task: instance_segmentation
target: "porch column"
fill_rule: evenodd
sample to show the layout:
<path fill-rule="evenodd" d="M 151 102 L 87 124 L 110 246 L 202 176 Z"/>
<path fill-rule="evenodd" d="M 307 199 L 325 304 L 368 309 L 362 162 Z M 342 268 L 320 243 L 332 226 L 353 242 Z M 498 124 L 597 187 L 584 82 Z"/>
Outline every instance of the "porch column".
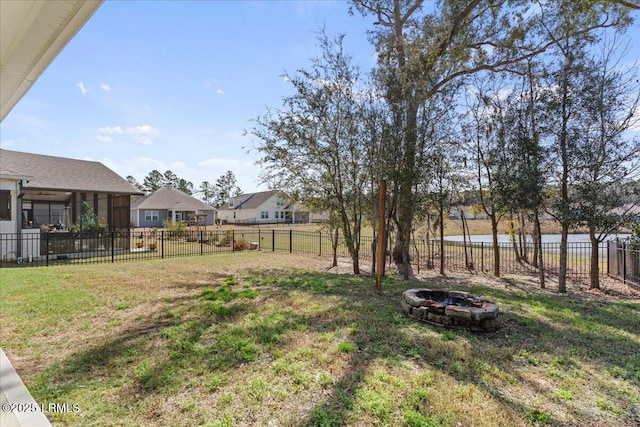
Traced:
<path fill-rule="evenodd" d="M 11 189 L 10 192 L 10 202 L 11 206 L 10 211 L 10 216 L 16 223 L 16 233 L 19 233 L 19 231 L 22 227 L 22 221 L 21 212 L 22 208 L 21 199 L 21 194 L 19 189 Z"/>
<path fill-rule="evenodd" d="M 114 205 L 113 201 L 114 195 L 112 194 L 108 194 L 107 197 L 107 220 L 108 230 L 111 231 L 115 231 L 114 220 L 114 215 L 113 211 L 114 209 Z"/>

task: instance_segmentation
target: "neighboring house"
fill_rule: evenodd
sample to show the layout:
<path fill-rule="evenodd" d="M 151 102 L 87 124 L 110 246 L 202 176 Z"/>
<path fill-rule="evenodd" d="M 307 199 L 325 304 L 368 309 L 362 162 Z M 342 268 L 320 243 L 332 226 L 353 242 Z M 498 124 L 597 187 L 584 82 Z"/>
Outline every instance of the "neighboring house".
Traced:
<path fill-rule="evenodd" d="M 27 153 L 0 149 L 0 233 L 16 233 L 20 235 L 34 235 L 50 228 L 65 230 L 80 222 L 83 203 L 86 202 L 89 207 L 110 230 L 129 229 L 130 205 L 131 196 L 142 194 L 138 189 L 104 165 L 98 162 Z M 17 248 L 7 243 L 0 248 L 0 255 L 4 260 L 10 252 L 15 256 L 39 255 L 37 248 L 33 248 L 33 253 L 26 254 L 17 242 Z M 13 240 L 20 243 L 20 238 Z"/>
<path fill-rule="evenodd" d="M 218 208 L 218 217 L 223 223 L 240 224 L 279 223 L 294 222 L 295 218 L 295 212 L 285 198 L 283 193 L 279 190 L 271 190 L 262 192 L 242 194 L 231 198 L 229 202 Z"/>
<path fill-rule="evenodd" d="M 188 222 L 191 215 L 207 215 L 201 219 L 201 225 L 211 225 L 215 224 L 216 212 L 215 208 L 174 188 L 163 187 L 133 202 L 131 209 L 131 222 L 134 227 L 162 227 L 164 219 L 171 218 L 177 221 L 183 221 Z"/>

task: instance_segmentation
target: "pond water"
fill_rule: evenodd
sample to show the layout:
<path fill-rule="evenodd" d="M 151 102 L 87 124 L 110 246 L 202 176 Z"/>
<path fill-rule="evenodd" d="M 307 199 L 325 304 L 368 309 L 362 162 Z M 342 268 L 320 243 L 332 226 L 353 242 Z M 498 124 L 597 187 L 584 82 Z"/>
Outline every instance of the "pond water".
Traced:
<path fill-rule="evenodd" d="M 589 243 L 590 241 L 588 234 L 568 234 L 568 243 Z M 467 240 L 473 242 L 479 242 L 492 243 L 492 235 L 473 235 L 467 236 Z M 542 234 L 542 243 L 560 243 L 561 238 L 561 234 Z M 613 234 L 608 236 L 605 241 L 617 238 L 626 239 L 631 235 L 627 233 L 621 233 L 619 234 Z M 498 243 L 506 243 L 510 242 L 510 235 L 506 234 L 498 234 Z M 446 236 L 443 238 L 447 241 L 463 241 L 463 235 L 455 235 L 453 236 Z M 530 235 L 528 237 L 528 241 L 533 241 Z"/>
<path fill-rule="evenodd" d="M 568 237 L 569 252 L 574 255 L 586 256 L 590 256 L 591 250 L 590 240 L 588 234 L 569 234 Z M 543 234 L 542 239 L 543 245 L 548 244 L 544 248 L 544 252 L 555 252 L 559 251 L 559 245 L 561 238 L 561 234 Z M 631 236 L 627 233 L 609 235 L 599 246 L 599 254 L 602 256 L 607 254 L 607 241 L 617 238 L 624 239 Z M 492 245 L 492 235 L 473 235 L 466 238 L 468 242 L 480 243 Z M 506 244 L 510 243 L 510 235 L 506 234 L 498 234 L 498 244 Z M 450 241 L 463 242 L 463 235 L 445 236 L 445 241 Z M 528 242 L 533 243 L 532 237 L 528 235 Z"/>

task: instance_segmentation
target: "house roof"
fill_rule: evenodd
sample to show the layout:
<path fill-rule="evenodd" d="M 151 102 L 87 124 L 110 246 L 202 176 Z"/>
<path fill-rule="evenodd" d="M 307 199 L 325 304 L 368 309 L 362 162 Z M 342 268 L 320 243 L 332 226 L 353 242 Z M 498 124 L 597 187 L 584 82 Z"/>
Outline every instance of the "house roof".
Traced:
<path fill-rule="evenodd" d="M 269 199 L 273 196 L 279 194 L 282 190 L 272 190 L 263 192 L 249 193 L 244 194 L 231 198 L 234 202 L 234 206 L 230 207 L 229 203 L 224 204 L 220 209 L 223 210 L 251 209 L 255 209 L 259 207 Z"/>
<path fill-rule="evenodd" d="M 1 164 L 0 165 L 0 178 L 8 178 L 14 180 L 28 180 L 34 178 L 31 176 L 22 174 L 16 171 L 10 169 Z"/>
<path fill-rule="evenodd" d="M 78 0 L 56 1 L 23 0 L 19 1 L 0 1 L 0 121 L 4 118 L 64 47 L 87 21 L 101 4 L 103 0 Z"/>
<path fill-rule="evenodd" d="M 213 211 L 215 208 L 203 202 L 176 189 L 168 187 L 161 187 L 161 188 L 132 203 L 131 209 L 163 209 L 178 210 Z"/>
<path fill-rule="evenodd" d="M 62 191 L 95 192 L 136 195 L 142 194 L 138 189 L 100 162 L 74 159 L 28 153 L 0 149 L 0 173 L 7 176 L 12 175 L 16 177 L 28 177 L 27 189 Z"/>

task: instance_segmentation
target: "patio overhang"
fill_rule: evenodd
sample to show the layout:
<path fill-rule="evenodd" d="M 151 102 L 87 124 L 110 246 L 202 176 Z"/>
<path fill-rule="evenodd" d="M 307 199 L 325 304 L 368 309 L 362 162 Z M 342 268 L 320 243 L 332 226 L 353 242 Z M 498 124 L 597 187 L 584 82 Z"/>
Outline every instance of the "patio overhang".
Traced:
<path fill-rule="evenodd" d="M 104 0 L 76 0 L 62 1 L 40 0 L 1 0 L 0 5 L 0 122 L 11 110 L 65 46 L 88 20 Z"/>
<path fill-rule="evenodd" d="M 69 191 L 55 191 L 32 189 L 25 189 L 24 191 L 23 200 L 27 201 L 30 200 L 37 201 L 60 202 L 65 202 L 70 200 L 72 196 L 73 192 Z"/>

